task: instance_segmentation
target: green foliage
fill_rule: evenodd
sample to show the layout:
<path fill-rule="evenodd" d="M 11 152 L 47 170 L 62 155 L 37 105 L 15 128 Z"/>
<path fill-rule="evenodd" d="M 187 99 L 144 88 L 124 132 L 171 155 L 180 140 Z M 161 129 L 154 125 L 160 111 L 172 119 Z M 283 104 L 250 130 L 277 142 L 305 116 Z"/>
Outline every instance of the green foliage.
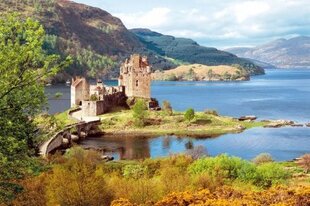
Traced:
<path fill-rule="evenodd" d="M 138 99 L 132 108 L 134 122 L 135 126 L 140 127 L 141 127 L 145 126 L 145 122 L 147 115 L 147 108 L 144 100 L 140 99 Z"/>
<path fill-rule="evenodd" d="M 92 94 L 90 97 L 90 101 L 98 101 L 99 99 L 97 95 L 96 94 Z"/>
<path fill-rule="evenodd" d="M 216 110 L 208 109 L 207 109 L 203 112 L 206 114 L 210 115 L 219 116 L 218 112 Z"/>
<path fill-rule="evenodd" d="M 230 74 L 226 71 L 223 76 L 223 79 L 226 80 L 231 80 L 231 74 Z"/>
<path fill-rule="evenodd" d="M 264 163 L 273 162 L 272 156 L 268 153 L 262 153 L 260 154 L 253 159 L 252 162 L 253 162 L 257 165 L 264 164 Z"/>
<path fill-rule="evenodd" d="M 110 57 L 103 55 L 101 55 L 95 52 L 90 48 L 84 49 L 80 48 L 77 53 L 76 56 L 75 60 L 79 67 L 86 67 L 88 76 L 95 78 L 98 78 L 99 76 L 103 76 L 110 72 L 112 68 L 116 66 L 116 63 Z"/>
<path fill-rule="evenodd" d="M 165 113 L 171 116 L 173 114 L 173 110 L 171 105 L 169 101 L 164 100 L 163 103 L 163 108 L 162 108 Z"/>
<path fill-rule="evenodd" d="M 148 169 L 148 168 L 139 164 L 137 165 L 126 165 L 124 168 L 123 175 L 125 178 L 129 178 L 136 179 L 142 178 L 146 176 Z"/>
<path fill-rule="evenodd" d="M 184 76 L 185 79 L 190 80 L 196 80 L 197 76 L 196 78 L 196 74 L 193 69 L 194 68 L 190 68 L 189 72 Z"/>
<path fill-rule="evenodd" d="M 178 79 L 175 74 L 170 74 L 166 76 L 164 80 L 167 81 L 174 81 L 178 80 Z"/>
<path fill-rule="evenodd" d="M 59 70 L 67 65 L 71 61 L 61 62 L 59 56 L 55 55 L 46 55 L 42 48 L 45 33 L 41 25 L 37 22 L 30 19 L 22 20 L 17 14 L 11 14 L 0 17 L 0 113 L 0 182 L 9 180 L 12 178 L 19 178 L 28 172 L 29 156 L 33 154 L 33 149 L 36 142 L 35 135 L 35 125 L 32 120 L 36 114 L 38 114 L 45 107 L 46 99 L 44 92 L 44 81 L 56 74 Z"/>
<path fill-rule="evenodd" d="M 187 109 L 184 115 L 184 119 L 188 121 L 190 121 L 194 119 L 195 117 L 195 113 L 194 109 L 190 108 L 188 109 Z"/>
<path fill-rule="evenodd" d="M 273 185 L 275 185 L 283 183 L 288 179 L 290 175 L 282 166 L 277 163 L 267 163 L 265 164 L 259 165 L 257 168 L 257 174 L 258 174 L 254 182 L 255 185 L 260 186 L 266 188 L 270 187 Z"/>
<path fill-rule="evenodd" d="M 289 176 L 288 172 L 286 172 L 280 164 L 276 163 L 267 163 L 259 166 L 255 166 L 255 165 L 249 162 L 236 157 L 231 157 L 227 155 L 221 155 L 214 158 L 209 158 L 199 159 L 192 164 L 189 168 L 190 174 L 195 175 L 199 175 L 205 173 L 211 176 L 212 178 L 223 179 L 227 181 L 236 180 L 253 183 L 255 185 L 261 187 L 269 187 L 275 184 L 284 183 Z"/>
<path fill-rule="evenodd" d="M 64 94 L 60 92 L 56 92 L 58 93 L 55 93 L 54 97 L 57 99 L 61 98 L 63 95 Z"/>
<path fill-rule="evenodd" d="M 97 171 L 96 166 L 100 160 L 100 156 L 98 153 L 91 151 L 86 151 L 81 148 L 72 148 L 66 156 L 63 164 L 54 166 L 52 173 L 47 180 L 47 194 L 49 205 L 108 205 L 111 200 L 112 196 L 110 192 L 107 189 L 106 183 L 103 176 L 97 175 Z"/>

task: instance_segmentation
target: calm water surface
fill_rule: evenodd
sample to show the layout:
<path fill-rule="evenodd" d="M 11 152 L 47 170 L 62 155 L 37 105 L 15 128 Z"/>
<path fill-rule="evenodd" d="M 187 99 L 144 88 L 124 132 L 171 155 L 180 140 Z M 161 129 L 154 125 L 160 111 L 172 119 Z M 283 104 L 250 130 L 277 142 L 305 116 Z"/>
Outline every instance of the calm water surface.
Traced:
<path fill-rule="evenodd" d="M 166 100 L 170 101 L 175 110 L 184 110 L 191 107 L 198 111 L 202 111 L 207 108 L 216 109 L 220 114 L 238 117 L 242 115 L 255 115 L 262 119 L 288 119 L 303 123 L 310 122 L 310 70 L 268 70 L 266 75 L 253 77 L 251 81 L 247 82 L 240 82 L 226 83 L 216 82 L 212 83 L 208 82 L 154 82 L 152 85 L 152 95 L 160 101 Z M 203 145 L 207 150 L 210 155 L 216 155 L 222 153 L 226 153 L 248 159 L 255 157 L 259 153 L 266 152 L 270 153 L 276 160 L 289 160 L 299 156 L 310 151 L 310 128 L 287 128 L 273 129 L 255 128 L 244 132 L 240 134 L 231 134 L 225 135 L 215 138 L 179 138 L 172 136 L 148 138 L 136 137 L 125 137 L 119 138 L 105 137 L 85 140 L 81 145 L 99 147 L 111 152 L 111 154 L 120 159 L 134 159 L 148 157 L 156 157 L 169 155 L 171 153 L 183 152 L 194 146 Z M 46 91 L 50 96 L 50 113 L 59 112 L 69 108 L 70 104 L 70 87 L 60 85 L 47 88 Z M 59 99 L 54 98 L 55 92 L 60 92 L 64 95 Z M 117 83 L 112 81 L 105 83 L 112 84 Z"/>

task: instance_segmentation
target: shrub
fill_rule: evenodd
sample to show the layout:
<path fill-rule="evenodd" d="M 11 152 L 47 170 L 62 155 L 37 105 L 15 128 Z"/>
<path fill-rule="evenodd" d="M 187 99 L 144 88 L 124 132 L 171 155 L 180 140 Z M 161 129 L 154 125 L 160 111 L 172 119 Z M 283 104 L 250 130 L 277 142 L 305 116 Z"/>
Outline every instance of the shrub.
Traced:
<path fill-rule="evenodd" d="M 184 115 L 184 119 L 188 121 L 189 121 L 193 120 L 195 116 L 195 112 L 194 109 L 190 108 L 188 109 L 187 109 Z"/>
<path fill-rule="evenodd" d="M 55 99 L 58 99 L 64 95 L 60 92 L 56 92 L 58 93 L 54 93 L 56 94 L 54 95 Z"/>
<path fill-rule="evenodd" d="M 204 146 L 200 145 L 198 146 L 196 146 L 191 149 L 188 149 L 186 152 L 186 154 L 192 157 L 192 159 L 196 160 L 197 159 L 208 156 L 208 154 L 207 150 Z"/>
<path fill-rule="evenodd" d="M 44 173 L 38 176 L 23 180 L 22 183 L 23 188 L 23 192 L 17 196 L 18 197 L 14 200 L 12 205 L 26 206 L 29 205 L 46 205 L 47 201 L 45 193 L 46 187 L 45 189 L 45 184 L 46 174 Z"/>
<path fill-rule="evenodd" d="M 145 126 L 145 122 L 147 114 L 147 108 L 144 101 L 140 99 L 136 101 L 136 102 L 132 108 L 134 121 L 135 126 L 140 127 L 141 127 Z"/>
<path fill-rule="evenodd" d="M 264 164 L 264 163 L 273 162 L 272 156 L 270 154 L 266 153 L 262 153 L 260 154 L 253 159 L 252 162 L 253 162 L 257 165 Z"/>
<path fill-rule="evenodd" d="M 138 179 L 146 176 L 147 174 L 147 167 L 143 166 L 139 164 L 135 165 L 127 165 L 124 167 L 123 176 L 126 178 Z"/>
<path fill-rule="evenodd" d="M 164 193 L 164 194 L 168 194 L 172 192 L 177 192 L 186 190 L 186 186 L 187 188 L 190 184 L 190 180 L 189 177 L 185 171 L 180 168 L 175 166 L 170 166 L 172 167 L 168 167 L 161 169 L 161 174 L 160 176 L 161 184 L 160 184 Z"/>
<path fill-rule="evenodd" d="M 157 180 L 158 179 L 151 178 L 147 178 L 143 177 L 138 179 L 129 179 L 120 177 L 112 176 L 109 180 L 109 187 L 115 195 L 115 198 L 123 198 L 127 199 L 131 202 L 138 204 L 144 204 L 149 201 L 155 201 L 159 199 L 159 192 L 157 191 L 160 184 Z M 123 205 L 124 204 L 119 203 L 119 204 Z M 124 202 L 126 203 L 125 205 L 129 203 Z"/>
<path fill-rule="evenodd" d="M 217 116 L 219 116 L 218 112 L 216 110 L 208 109 L 207 109 L 203 112 L 206 114 Z"/>
<path fill-rule="evenodd" d="M 194 178 L 193 176 L 193 186 L 195 190 L 208 189 L 211 191 L 213 191 L 217 188 L 223 185 L 223 181 L 221 180 L 219 181 L 217 180 L 209 174 L 207 173 L 203 173 L 198 175 L 197 174 Z"/>
<path fill-rule="evenodd" d="M 165 100 L 164 102 L 163 100 L 163 111 L 167 114 L 171 116 L 173 114 L 173 110 L 171 105 L 170 102 Z"/>
<path fill-rule="evenodd" d="M 204 173 L 208 174 L 214 178 L 218 179 L 231 180 L 239 179 L 239 180 L 247 182 L 248 181 L 252 181 L 255 176 L 255 166 L 252 164 L 246 161 L 236 157 L 231 157 L 225 154 L 212 158 L 204 158 L 196 160 L 189 168 L 189 172 L 193 175 L 198 175 Z"/>
<path fill-rule="evenodd" d="M 97 95 L 96 94 L 92 94 L 90 97 L 90 101 L 98 101 L 99 99 Z"/>
<path fill-rule="evenodd" d="M 302 156 L 298 162 L 297 160 L 297 164 L 302 167 L 305 171 L 305 172 L 309 172 L 310 170 L 310 154 L 306 154 Z"/>
<path fill-rule="evenodd" d="M 286 179 L 290 176 L 288 172 L 280 165 L 277 163 L 268 163 L 260 165 L 257 168 L 257 176 L 254 183 L 256 185 L 265 188 L 271 187 L 273 185 L 284 183 L 285 183 Z"/>
<path fill-rule="evenodd" d="M 112 199 L 112 195 L 108 189 L 104 177 L 96 174 L 96 166 L 99 161 L 99 155 L 94 152 L 89 151 L 85 151 L 79 148 L 73 148 L 68 155 L 67 161 L 63 164 L 54 166 L 52 172 L 47 179 L 47 198 L 49 202 L 48 205 L 109 205 Z"/>
<path fill-rule="evenodd" d="M 164 79 L 166 81 L 174 81 L 178 80 L 178 79 L 175 74 L 171 74 L 167 75 Z"/>

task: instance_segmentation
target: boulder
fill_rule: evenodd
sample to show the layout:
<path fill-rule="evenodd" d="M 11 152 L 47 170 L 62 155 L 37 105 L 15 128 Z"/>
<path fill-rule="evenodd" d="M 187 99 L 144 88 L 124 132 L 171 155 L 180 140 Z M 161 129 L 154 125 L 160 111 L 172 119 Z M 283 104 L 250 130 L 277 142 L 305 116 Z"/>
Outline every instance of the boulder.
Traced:
<path fill-rule="evenodd" d="M 79 136 L 75 135 L 71 135 L 71 139 L 73 142 L 77 142 L 79 140 Z"/>
<path fill-rule="evenodd" d="M 70 139 L 64 138 L 62 140 L 62 146 L 66 147 L 69 146 L 70 141 L 68 140 Z"/>
<path fill-rule="evenodd" d="M 85 139 L 87 137 L 87 133 L 82 131 L 81 133 L 80 131 L 80 138 Z"/>
<path fill-rule="evenodd" d="M 237 131 L 238 130 L 242 130 L 242 131 L 246 129 L 244 126 L 240 125 L 236 126 Z"/>
<path fill-rule="evenodd" d="M 286 126 L 290 126 L 295 125 L 295 122 L 290 120 L 274 120 L 276 121 L 272 121 L 268 124 L 263 127 L 270 128 L 278 128 Z"/>
<path fill-rule="evenodd" d="M 110 161 L 114 160 L 114 157 L 106 155 L 102 155 L 101 158 L 101 159 L 106 161 Z"/>
<path fill-rule="evenodd" d="M 258 117 L 254 116 L 250 115 L 252 116 L 243 116 L 237 119 L 240 121 L 253 121 L 257 119 L 257 118 Z"/>
<path fill-rule="evenodd" d="M 295 127 L 303 127 L 305 125 L 301 124 L 299 124 L 295 123 L 290 126 Z"/>

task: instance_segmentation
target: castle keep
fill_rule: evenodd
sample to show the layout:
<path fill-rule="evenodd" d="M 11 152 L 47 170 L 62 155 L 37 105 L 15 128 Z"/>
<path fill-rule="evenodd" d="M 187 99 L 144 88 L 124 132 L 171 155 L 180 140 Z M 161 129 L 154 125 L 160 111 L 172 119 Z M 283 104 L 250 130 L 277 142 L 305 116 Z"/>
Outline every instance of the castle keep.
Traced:
<path fill-rule="evenodd" d="M 98 80 L 96 84 L 90 85 L 85 78 L 80 78 L 80 77 L 72 79 L 71 90 L 71 107 L 78 106 L 82 109 L 83 116 L 95 116 L 106 113 L 114 107 L 121 106 L 127 106 L 126 98 L 143 98 L 149 100 L 149 108 L 153 107 L 158 105 L 157 101 L 151 98 L 150 90 L 151 82 L 151 68 L 148 63 L 147 58 L 136 54 L 133 54 L 130 58 L 125 60 L 120 69 L 120 75 L 118 80 L 118 86 L 111 87 L 104 85 L 102 81 Z"/>
<path fill-rule="evenodd" d="M 150 99 L 151 97 L 150 93 L 151 75 L 151 69 L 149 65 L 146 57 L 142 57 L 139 55 L 132 55 L 130 59 L 126 59 L 125 63 L 123 63 L 120 69 L 119 85 L 125 87 L 125 92 L 126 96 L 131 97 L 137 97 Z"/>

